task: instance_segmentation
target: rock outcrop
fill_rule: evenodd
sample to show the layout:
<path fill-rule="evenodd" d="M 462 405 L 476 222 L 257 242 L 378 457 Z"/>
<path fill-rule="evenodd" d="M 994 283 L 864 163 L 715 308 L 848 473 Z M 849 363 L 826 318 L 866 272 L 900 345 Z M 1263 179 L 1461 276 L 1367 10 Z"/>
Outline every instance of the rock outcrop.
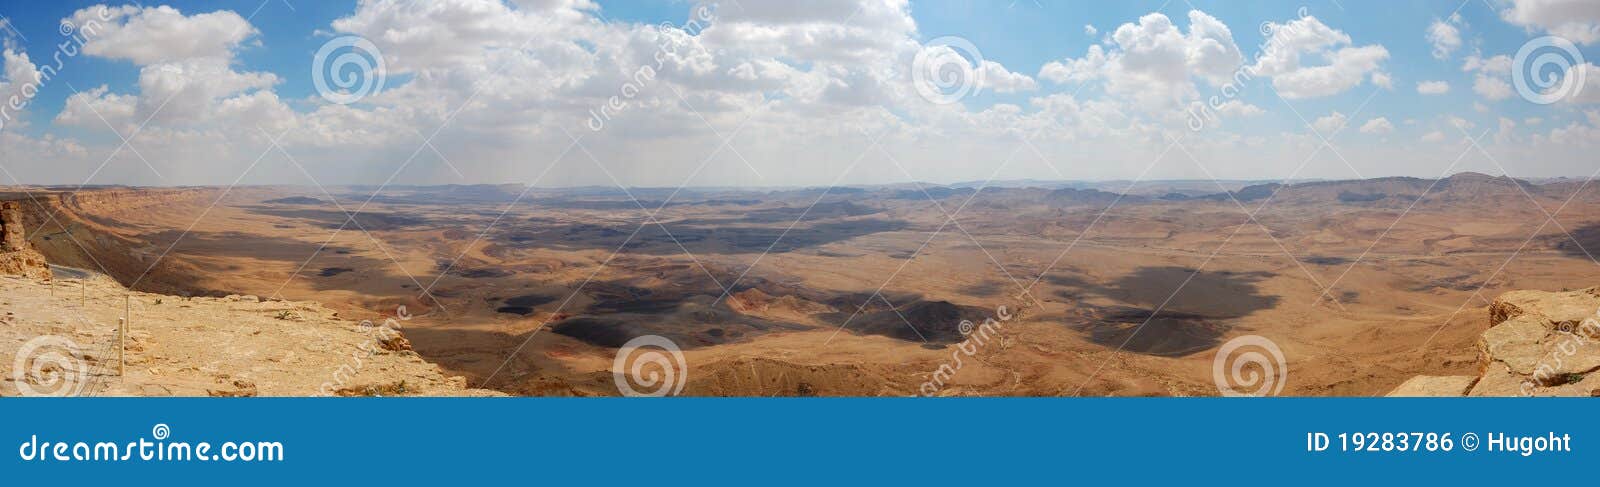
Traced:
<path fill-rule="evenodd" d="M 1478 340 L 1479 376 L 1436 377 L 1420 376 L 1406 382 L 1388 395 L 1397 396 L 1600 396 L 1600 287 L 1566 292 L 1516 291 L 1503 294 L 1489 306 L 1489 327 Z"/>
<path fill-rule="evenodd" d="M 46 259 L 28 243 L 23 225 L 21 212 L 16 202 L 0 202 L 0 275 L 18 275 L 47 281 L 50 277 L 50 272 Z"/>
<path fill-rule="evenodd" d="M 51 291 L 52 284 L 11 276 L 0 276 L 0 400 L 17 395 L 241 397 L 258 396 L 502 396 L 501 392 L 471 388 L 464 377 L 454 376 L 409 349 L 409 341 L 396 329 L 346 318 L 318 303 L 277 300 L 238 295 L 188 298 L 131 291 L 107 277 L 96 275 L 67 291 Z M 117 322 L 131 316 L 127 326 L 125 375 L 119 377 Z"/>
<path fill-rule="evenodd" d="M 19 209 L 15 202 L 2 202 L 0 206 L 0 252 L 10 252 L 24 250 L 27 246 Z"/>

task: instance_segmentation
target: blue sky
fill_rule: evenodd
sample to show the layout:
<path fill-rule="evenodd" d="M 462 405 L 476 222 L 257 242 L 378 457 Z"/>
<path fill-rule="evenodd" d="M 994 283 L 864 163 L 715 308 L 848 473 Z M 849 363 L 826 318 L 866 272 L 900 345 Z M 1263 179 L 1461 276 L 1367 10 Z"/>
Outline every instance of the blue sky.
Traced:
<path fill-rule="evenodd" d="M 1283 26 L 1297 19 L 1298 3 L 1222 1 L 1121 2 L 828 0 L 800 10 L 775 1 L 722 2 L 707 29 L 662 38 L 656 24 L 684 25 L 697 5 L 683 1 L 453 0 L 417 6 L 332 1 L 246 0 L 115 3 L 114 40 L 148 50 L 94 44 L 70 59 L 4 127 L 0 183 L 224 184 L 230 182 L 303 183 L 303 176 L 340 183 L 528 182 L 537 184 L 712 185 L 808 185 L 1019 178 L 1124 179 L 1137 177 L 1316 178 L 1435 175 L 1465 169 L 1525 176 L 1587 176 L 1595 165 L 1587 155 L 1600 94 L 1588 89 L 1547 106 L 1506 91 L 1511 73 L 1468 68 L 1546 35 L 1563 35 L 1589 65 L 1595 60 L 1600 8 L 1584 2 L 1313 0 L 1303 7 L 1331 43 L 1307 48 L 1294 64 L 1241 86 L 1236 115 L 1222 115 L 1203 131 L 1185 131 L 1183 114 L 1220 92 L 1229 60 L 1190 61 L 1187 72 L 1146 65 L 1112 34 L 1128 26 L 1130 40 L 1163 26 L 1147 17 L 1158 13 L 1196 47 L 1191 10 L 1224 25 L 1241 67 L 1257 64 L 1263 22 Z M 388 62 L 382 88 L 347 106 L 329 102 L 313 85 L 313 57 L 327 42 L 345 35 L 368 39 Z M 0 2 L 5 48 L 43 67 L 56 52 L 61 20 L 91 12 L 98 2 Z M 919 53 L 948 54 L 937 44 L 951 36 L 970 42 L 981 54 L 956 51 L 962 61 L 996 63 L 980 88 L 949 106 L 918 99 L 910 77 Z M 649 60 L 648 46 L 665 38 L 695 54 L 663 64 L 603 129 L 571 142 L 609 97 L 625 92 L 630 59 Z M 1201 169 L 1163 160 L 1168 143 L 1204 161 Z M 1365 61 L 1318 70 L 1343 53 L 1368 55 Z M 219 37 L 212 25 L 247 26 L 243 36 Z M 1453 33 L 1443 47 L 1430 34 L 1440 23 Z M 1422 82 L 1448 84 L 1445 94 L 1421 94 Z M 171 111 L 146 92 L 169 89 Z M 1088 63 L 1092 48 L 1107 53 L 1113 63 Z M 68 110 L 74 94 L 97 109 Z M 152 32 L 148 27 L 169 28 L 192 39 Z M 3 78 L 10 93 L 29 81 Z M 1463 138 L 1488 133 L 1475 147 Z"/>

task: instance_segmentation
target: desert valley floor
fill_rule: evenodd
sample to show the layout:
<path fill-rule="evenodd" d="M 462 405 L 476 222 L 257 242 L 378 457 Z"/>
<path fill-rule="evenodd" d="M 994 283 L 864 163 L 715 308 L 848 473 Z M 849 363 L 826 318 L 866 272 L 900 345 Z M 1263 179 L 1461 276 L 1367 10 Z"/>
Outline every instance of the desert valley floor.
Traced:
<path fill-rule="evenodd" d="M 522 395 L 615 395 L 610 369 L 617 347 L 637 335 L 664 335 L 686 349 L 689 395 L 913 395 L 962 340 L 961 320 L 983 321 L 1003 305 L 1015 315 L 939 393 L 949 395 L 1216 395 L 1211 361 L 1222 342 L 1239 335 L 1266 335 L 1282 348 L 1290 368 L 1284 395 L 1380 395 L 1415 375 L 1473 375 L 1479 367 L 1476 341 L 1487 326 L 1485 306 L 1501 292 L 1522 289 L 1559 291 L 1600 285 L 1600 265 L 1586 249 L 1600 250 L 1600 189 L 1577 180 L 1525 181 L 1467 173 L 1439 180 L 1396 178 L 1287 185 L 1198 182 L 970 185 L 919 185 L 775 190 L 531 189 L 515 186 L 384 187 L 377 187 L 99 188 L 9 188 L 0 199 L 23 201 L 30 242 L 55 265 L 101 272 L 138 291 L 184 296 L 244 295 L 319 303 L 351 320 L 391 315 L 402 304 L 410 311 L 403 330 L 420 358 L 481 388 Z"/>

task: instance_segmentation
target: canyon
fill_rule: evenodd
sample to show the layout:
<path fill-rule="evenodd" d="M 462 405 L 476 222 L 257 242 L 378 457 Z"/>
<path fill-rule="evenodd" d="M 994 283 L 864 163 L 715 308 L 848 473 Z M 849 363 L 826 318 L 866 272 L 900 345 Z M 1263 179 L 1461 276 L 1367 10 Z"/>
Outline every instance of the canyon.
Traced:
<path fill-rule="evenodd" d="M 638 336 L 662 336 L 680 348 L 687 369 L 683 395 L 912 396 L 937 379 L 939 395 L 1084 396 L 1206 396 L 1220 393 L 1211 365 L 1224 342 L 1243 335 L 1268 337 L 1290 365 L 1282 395 L 1339 396 L 1405 393 L 1414 379 L 1466 395 L 1485 370 L 1532 374 L 1523 364 L 1485 356 L 1483 335 L 1516 319 L 1489 320 L 1495 297 L 1518 289 L 1563 292 L 1593 288 L 1599 265 L 1587 249 L 1600 247 L 1600 190 L 1577 180 L 1523 180 L 1466 173 L 1436 180 L 1407 178 L 1298 182 L 1140 182 L 973 184 L 757 189 L 529 188 L 513 185 L 367 187 L 9 188 L 0 197 L 15 207 L 31 248 L 56 271 L 31 258 L 0 296 L 45 308 L 73 305 L 49 286 L 77 283 L 108 309 L 90 322 L 114 325 L 115 301 L 194 303 L 191 317 L 167 316 L 175 328 L 230 334 L 235 351 L 262 361 L 289 350 L 305 361 L 307 347 L 288 334 L 245 346 L 256 331 L 301 327 L 359 333 L 360 324 L 409 315 L 400 331 L 411 349 L 372 354 L 421 368 L 402 373 L 412 394 L 617 395 L 613 362 L 622 346 Z M 315 395 L 322 371 L 285 361 L 251 364 L 260 394 Z M 1003 306 L 1016 315 L 954 373 L 940 372 L 977 324 Z M 194 386 L 206 380 L 228 384 L 241 373 L 217 373 L 163 385 L 171 394 L 194 395 L 232 390 Z M 353 350 L 336 347 L 312 363 L 333 364 Z M 310 340 L 360 345 L 359 336 L 335 334 Z M 1562 370 L 1562 379 L 1585 385 L 1588 370 Z M 361 387 L 393 393 L 393 380 L 378 378 Z M 285 311 L 316 317 L 313 324 L 276 317 Z M 63 322 L 48 331 L 70 334 L 62 317 L 26 319 Z M 202 367 L 174 362 L 156 368 Z"/>

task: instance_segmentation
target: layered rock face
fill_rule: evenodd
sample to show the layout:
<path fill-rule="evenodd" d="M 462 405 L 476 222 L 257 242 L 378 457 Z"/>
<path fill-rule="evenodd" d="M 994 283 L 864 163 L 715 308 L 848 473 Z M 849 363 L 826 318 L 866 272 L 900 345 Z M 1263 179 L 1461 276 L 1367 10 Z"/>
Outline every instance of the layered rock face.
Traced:
<path fill-rule="evenodd" d="M 137 189 L 87 189 L 70 192 L 35 191 L 27 195 L 11 194 L 20 211 L 20 222 L 28 233 L 26 241 L 32 249 L 45 256 L 50 264 L 87 269 L 105 274 L 124 283 L 138 282 L 141 290 L 171 294 L 218 294 L 209 289 L 196 289 L 190 286 L 195 272 L 193 266 L 178 258 L 155 260 L 160 250 L 123 224 L 131 222 L 151 222 L 151 213 L 184 215 L 179 220 L 191 221 L 219 198 L 222 188 L 187 188 L 169 189 L 141 188 Z"/>
<path fill-rule="evenodd" d="M 1480 375 L 1447 377 L 1421 376 L 1410 379 L 1388 395 L 1393 396 L 1600 396 L 1600 287 L 1566 292 L 1516 291 L 1503 294 L 1489 307 L 1490 327 L 1478 340 Z"/>
<path fill-rule="evenodd" d="M 2 202 L 0 206 L 0 252 L 11 252 L 23 250 L 27 248 L 24 231 L 22 226 L 20 210 L 15 202 Z"/>
<path fill-rule="evenodd" d="M 45 257 L 30 246 L 23 227 L 21 212 L 16 202 L 0 202 L 0 275 L 17 275 L 46 280 L 50 279 L 50 271 Z"/>

